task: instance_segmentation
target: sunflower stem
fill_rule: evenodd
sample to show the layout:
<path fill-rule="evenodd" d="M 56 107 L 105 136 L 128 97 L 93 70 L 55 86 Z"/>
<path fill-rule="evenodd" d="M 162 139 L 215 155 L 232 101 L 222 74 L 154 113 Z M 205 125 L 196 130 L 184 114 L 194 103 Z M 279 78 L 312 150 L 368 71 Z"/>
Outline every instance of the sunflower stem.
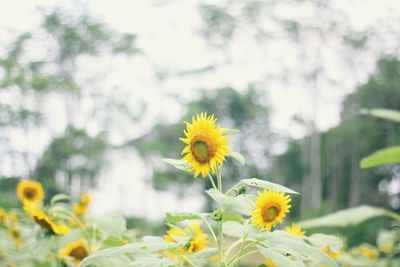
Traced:
<path fill-rule="evenodd" d="M 218 232 L 218 248 L 219 262 L 219 266 L 222 267 L 223 259 L 223 224 L 222 226 L 223 222 L 222 220 L 220 221 L 218 221 L 218 226 L 217 224 Z M 217 170 L 217 174 L 218 192 L 219 190 L 222 194 L 222 184 L 221 171 L 221 167 L 218 167 Z"/>
<path fill-rule="evenodd" d="M 218 190 L 216 185 L 215 184 L 214 180 L 210 174 L 208 174 L 208 176 L 214 189 L 217 190 Z"/>

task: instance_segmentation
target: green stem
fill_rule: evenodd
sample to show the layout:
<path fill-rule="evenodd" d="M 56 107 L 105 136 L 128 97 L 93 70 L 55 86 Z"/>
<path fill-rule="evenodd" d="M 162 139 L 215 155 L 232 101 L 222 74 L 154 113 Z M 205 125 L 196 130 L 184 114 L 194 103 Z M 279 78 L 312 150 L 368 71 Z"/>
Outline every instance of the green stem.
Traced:
<path fill-rule="evenodd" d="M 217 190 L 217 188 L 215 184 L 214 180 L 210 174 L 208 174 L 208 176 L 211 182 L 214 189 Z"/>
<path fill-rule="evenodd" d="M 218 244 L 218 240 L 216 236 L 214 231 L 208 221 L 205 217 L 203 217 L 203 221 L 205 222 L 209 229 L 213 237 L 215 244 Z"/>
<path fill-rule="evenodd" d="M 179 254 L 179 256 L 183 258 L 190 266 L 196 267 L 196 265 L 184 255 L 183 254 Z"/>
<path fill-rule="evenodd" d="M 242 242 L 238 257 L 241 258 L 244 248 L 246 240 L 248 233 L 246 232 L 243 236 L 243 242 Z M 234 265 L 234 267 L 238 264 L 241 262 L 236 262 L 238 263 Z"/>
<path fill-rule="evenodd" d="M 235 260 L 231 263 L 230 267 L 231 265 L 232 267 L 236 265 L 238 262 L 239 264 L 241 260 L 246 257 L 252 254 L 257 253 L 259 252 L 255 250 L 253 251 L 251 251 L 242 255 L 242 256 L 235 258 Z"/>
<path fill-rule="evenodd" d="M 239 182 L 233 186 L 224 194 L 229 195 L 230 195 L 234 190 L 242 185 L 242 182 Z"/>
<path fill-rule="evenodd" d="M 217 225 L 218 233 L 218 248 L 219 262 L 219 266 L 222 267 L 223 257 L 223 224 L 222 226 L 223 220 L 219 221 Z M 221 169 L 219 166 L 217 169 L 217 174 L 218 192 L 219 190 L 222 194 L 222 186 Z"/>

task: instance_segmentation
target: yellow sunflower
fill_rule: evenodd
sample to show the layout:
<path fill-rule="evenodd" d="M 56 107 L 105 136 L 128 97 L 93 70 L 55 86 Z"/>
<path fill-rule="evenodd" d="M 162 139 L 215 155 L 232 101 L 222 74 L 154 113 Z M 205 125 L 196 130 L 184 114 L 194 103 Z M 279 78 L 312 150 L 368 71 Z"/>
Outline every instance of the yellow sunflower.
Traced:
<path fill-rule="evenodd" d="M 265 264 L 267 267 L 277 267 L 279 266 L 275 264 L 272 259 L 266 259 Z"/>
<path fill-rule="evenodd" d="M 20 230 L 19 228 L 15 226 L 15 227 L 12 228 L 8 230 L 8 232 L 9 236 L 13 239 L 17 247 L 19 247 L 22 243 L 21 235 Z"/>
<path fill-rule="evenodd" d="M 362 245 L 358 247 L 358 250 L 361 255 L 370 259 L 371 260 L 377 260 L 379 256 L 379 252 L 374 248 L 370 246 L 366 245 Z"/>
<path fill-rule="evenodd" d="M 217 166 L 222 164 L 229 152 L 228 137 L 224 135 L 224 130 L 220 128 L 220 124 L 216 125 L 216 119 L 214 115 L 208 116 L 207 113 L 203 113 L 192 118 L 192 123 L 186 122 L 185 138 L 181 138 L 179 139 L 188 145 L 182 150 L 182 155 L 186 154 L 183 159 L 191 165 L 190 171 L 194 171 L 195 178 L 201 173 L 204 179 L 210 172 L 215 173 Z"/>
<path fill-rule="evenodd" d="M 259 192 L 256 201 L 256 207 L 253 211 L 251 215 L 253 220 L 253 224 L 260 229 L 265 228 L 268 232 L 273 227 L 282 222 L 284 218 L 289 211 L 291 207 L 290 203 L 291 199 L 289 196 L 281 192 L 277 192 L 268 190 L 264 190 L 263 192 Z"/>
<path fill-rule="evenodd" d="M 80 239 L 75 241 L 68 244 L 65 248 L 60 250 L 58 255 L 62 258 L 71 259 L 74 264 L 78 264 L 85 258 L 89 255 L 88 247 L 84 241 Z"/>
<path fill-rule="evenodd" d="M 182 254 L 198 252 L 202 250 L 206 247 L 208 240 L 207 235 L 203 233 L 201 229 L 200 224 L 192 224 L 183 229 L 178 227 L 171 228 L 164 237 L 165 241 L 169 243 L 177 243 L 177 238 L 186 236 L 190 237 L 186 245 L 178 247 L 178 252 Z"/>
<path fill-rule="evenodd" d="M 285 231 L 294 235 L 300 236 L 304 236 L 306 232 L 303 230 L 302 230 L 300 226 L 294 223 L 292 223 L 291 226 L 288 226 L 284 228 Z"/>
<path fill-rule="evenodd" d="M 2 208 L 0 208 L 0 223 L 5 225 L 6 224 L 8 220 L 8 216 L 6 211 Z"/>
<path fill-rule="evenodd" d="M 44 197 L 44 193 L 42 185 L 39 182 L 30 180 L 22 180 L 18 183 L 17 190 L 17 195 L 21 202 L 26 203 L 24 202 L 38 203 L 42 201 Z"/>
<path fill-rule="evenodd" d="M 34 220 L 41 228 L 46 230 L 53 234 L 58 235 L 65 235 L 70 232 L 70 228 L 64 224 L 58 224 L 54 221 L 49 218 L 43 211 L 36 206 L 32 204 L 26 204 L 25 206 L 24 204 L 24 209 L 29 213 L 30 213 Z"/>
<path fill-rule="evenodd" d="M 338 259 L 340 256 L 341 255 L 340 252 L 336 252 L 332 250 L 331 250 L 329 246 L 324 246 L 321 250 L 332 258 L 334 259 Z"/>
<path fill-rule="evenodd" d="M 84 194 L 80 196 L 78 203 L 74 204 L 73 208 L 75 215 L 79 217 L 87 214 L 89 205 L 91 202 L 91 198 L 90 194 Z"/>

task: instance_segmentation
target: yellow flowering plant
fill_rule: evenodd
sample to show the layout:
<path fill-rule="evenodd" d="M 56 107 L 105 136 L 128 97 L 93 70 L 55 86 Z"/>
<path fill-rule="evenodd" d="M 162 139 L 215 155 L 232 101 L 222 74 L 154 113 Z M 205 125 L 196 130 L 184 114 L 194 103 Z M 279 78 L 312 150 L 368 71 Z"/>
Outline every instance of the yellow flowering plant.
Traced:
<path fill-rule="evenodd" d="M 115 248 L 103 250 L 95 253 L 83 260 L 80 267 L 87 266 L 108 257 L 117 258 L 131 256 L 130 266 L 213 266 L 236 267 L 241 263 L 255 258 L 259 259 L 257 265 L 280 266 L 316 266 L 320 264 L 327 266 L 338 266 L 334 257 L 325 251 L 324 246 L 336 253 L 340 252 L 342 248 L 341 240 L 336 237 L 322 234 L 306 235 L 299 225 L 293 224 L 284 230 L 279 229 L 290 210 L 291 206 L 291 198 L 298 193 L 284 186 L 256 178 L 244 179 L 225 191 L 223 185 L 222 169 L 227 157 L 233 157 L 240 165 L 245 165 L 244 157 L 230 148 L 228 134 L 237 132 L 236 130 L 223 128 L 218 124 L 215 116 L 202 113 L 193 117 L 191 122 L 185 122 L 186 128 L 184 136 L 181 140 L 185 145 L 182 152 L 183 159 L 165 159 L 164 161 L 179 169 L 193 174 L 194 178 L 200 177 L 210 180 L 212 187 L 206 190 L 207 195 L 215 202 L 218 208 L 211 212 L 205 213 L 178 212 L 174 213 L 170 212 L 165 215 L 169 229 L 163 237 L 145 237 L 140 241 Z M 251 263 L 256 264 L 253 259 Z"/>

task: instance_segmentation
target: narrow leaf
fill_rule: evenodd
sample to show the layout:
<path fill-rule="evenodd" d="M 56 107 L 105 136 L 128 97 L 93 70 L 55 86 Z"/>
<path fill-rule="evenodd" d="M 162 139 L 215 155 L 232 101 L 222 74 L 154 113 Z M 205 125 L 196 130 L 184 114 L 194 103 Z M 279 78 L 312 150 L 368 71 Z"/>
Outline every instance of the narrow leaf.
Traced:
<path fill-rule="evenodd" d="M 400 164 L 400 146 L 394 146 L 380 150 L 377 151 L 361 160 L 360 165 L 361 168 L 370 168 L 379 166 L 383 165 L 394 164 Z"/>
<path fill-rule="evenodd" d="M 299 193 L 281 185 L 270 182 L 255 178 L 250 178 L 252 179 L 245 179 L 241 180 L 242 183 L 246 185 L 255 187 L 263 189 L 267 189 L 275 191 L 293 194 L 299 194 Z"/>

